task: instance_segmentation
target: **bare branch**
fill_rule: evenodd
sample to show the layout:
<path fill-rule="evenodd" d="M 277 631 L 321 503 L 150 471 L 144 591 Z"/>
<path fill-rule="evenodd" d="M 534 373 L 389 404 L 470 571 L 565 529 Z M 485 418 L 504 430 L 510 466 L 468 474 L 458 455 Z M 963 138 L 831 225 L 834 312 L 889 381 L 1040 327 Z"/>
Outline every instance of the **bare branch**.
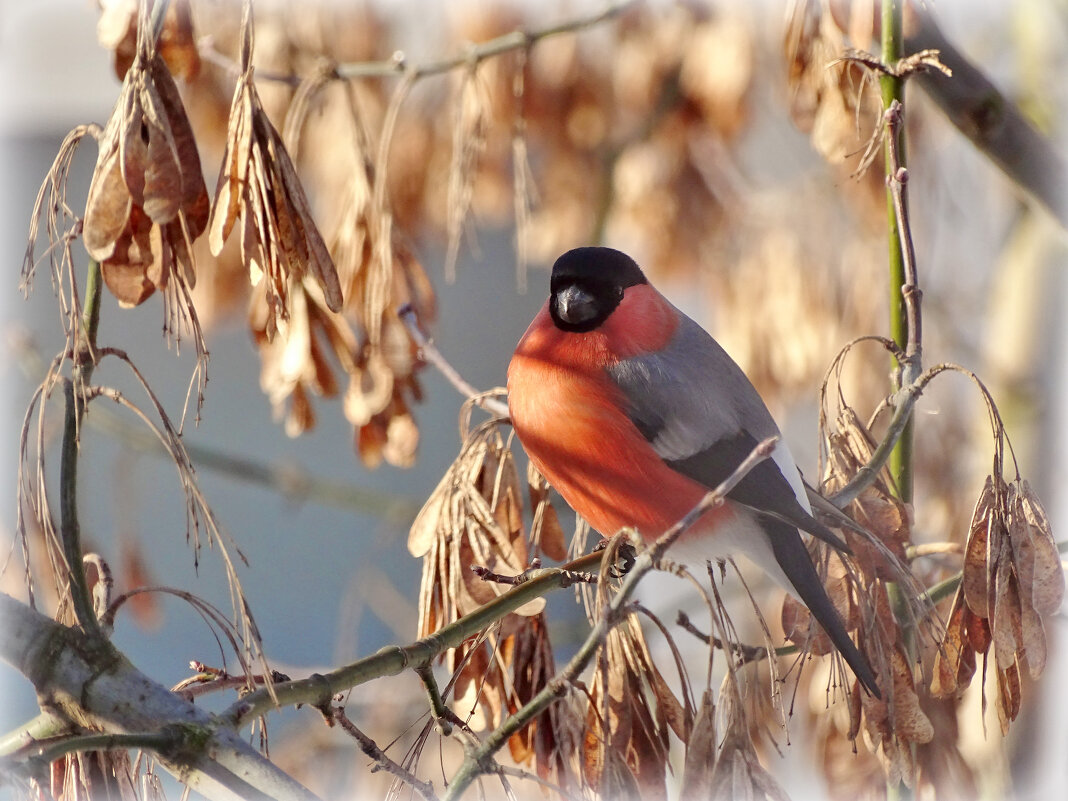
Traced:
<path fill-rule="evenodd" d="M 397 51 L 388 60 L 336 64 L 333 74 L 338 79 L 397 77 L 408 74 L 417 79 L 446 73 L 480 63 L 485 60 L 518 50 L 527 50 L 541 40 L 563 34 L 575 33 L 613 19 L 635 4 L 635 0 L 610 3 L 600 11 L 531 31 L 518 29 L 486 41 L 468 46 L 460 55 L 410 66 L 403 51 Z M 236 76 L 244 72 L 236 62 L 215 50 L 211 37 L 204 37 L 199 42 L 198 49 L 202 58 L 221 67 Z M 256 77 L 262 80 L 281 83 L 297 88 L 304 81 L 300 76 L 257 69 Z"/>
<path fill-rule="evenodd" d="M 356 740 L 362 752 L 376 762 L 373 771 L 384 770 L 409 786 L 426 801 L 438 801 L 431 782 L 423 782 L 391 758 L 367 735 L 358 728 L 345 713 L 344 707 L 333 708 L 333 719 L 349 734 Z"/>
<path fill-rule="evenodd" d="M 1068 227 L 1068 194 L 1064 178 L 1068 173 L 1068 166 L 1062 153 L 1056 150 L 1050 140 L 1037 131 L 1015 105 L 963 54 L 948 40 L 923 4 L 912 4 L 917 25 L 906 35 L 906 45 L 911 51 L 937 49 L 941 60 L 952 72 L 952 79 L 935 71 L 920 72 L 914 81 L 938 106 L 954 126 L 1021 189 L 1056 218 L 1062 227 Z"/>
<path fill-rule="evenodd" d="M 215 799 L 266 798 L 308 801 L 316 797 L 248 745 L 237 733 L 219 725 L 214 717 L 142 674 L 104 639 L 90 638 L 79 630 L 60 625 L 5 594 L 0 594 L 0 626 L 6 634 L 0 640 L 0 658 L 27 676 L 41 694 L 50 698 L 54 712 L 87 722 L 108 734 L 157 731 L 170 726 L 181 732 L 181 747 L 175 752 L 159 753 L 161 764 L 196 791 Z"/>
<path fill-rule="evenodd" d="M 438 369 L 442 374 L 464 397 L 491 414 L 501 419 L 509 419 L 508 405 L 493 398 L 493 392 L 481 392 L 466 381 L 446 359 L 423 332 L 419 325 L 414 308 L 410 304 L 406 304 L 398 310 L 398 315 L 419 348 L 423 359 Z"/>
<path fill-rule="evenodd" d="M 547 568 L 530 572 L 527 581 L 432 634 L 405 646 L 387 646 L 375 654 L 325 674 L 318 674 L 304 679 L 278 684 L 273 687 L 275 699 L 265 690 L 256 691 L 232 705 L 220 717 L 239 727 L 273 707 L 301 703 L 320 705 L 337 693 L 380 677 L 431 664 L 439 655 L 529 602 L 553 590 L 572 586 L 574 574 L 596 567 L 601 561 L 604 552 L 596 551 L 556 568 Z"/>
<path fill-rule="evenodd" d="M 903 166 L 899 148 L 901 131 L 903 126 L 903 105 L 895 99 L 886 111 L 884 117 L 888 130 L 887 142 L 889 158 L 887 181 L 892 198 L 903 261 L 905 282 L 901 287 L 906 313 L 907 338 L 901 383 L 906 385 L 914 382 L 918 376 L 922 365 L 922 319 L 921 308 L 922 292 L 919 287 L 915 250 L 911 232 L 906 191 L 908 176 L 908 170 Z"/>

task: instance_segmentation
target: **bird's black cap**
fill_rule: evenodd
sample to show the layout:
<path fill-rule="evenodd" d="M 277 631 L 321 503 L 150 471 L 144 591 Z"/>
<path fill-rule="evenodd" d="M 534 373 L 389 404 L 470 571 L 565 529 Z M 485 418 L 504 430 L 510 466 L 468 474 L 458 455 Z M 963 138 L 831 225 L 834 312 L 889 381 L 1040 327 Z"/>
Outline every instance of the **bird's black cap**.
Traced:
<path fill-rule="evenodd" d="M 601 325 L 620 303 L 628 287 L 648 283 L 635 261 L 620 251 L 604 247 L 583 247 L 571 250 L 559 257 L 554 265 L 551 278 L 550 313 L 555 325 L 562 330 L 574 333 L 584 333 L 595 329 Z"/>
<path fill-rule="evenodd" d="M 622 289 L 639 284 L 646 284 L 647 280 L 635 261 L 625 253 L 611 248 L 590 246 L 572 249 L 560 256 L 554 264 L 551 281 L 554 289 L 558 283 L 566 282 L 571 283 L 578 282 L 603 283 L 616 286 Z"/>

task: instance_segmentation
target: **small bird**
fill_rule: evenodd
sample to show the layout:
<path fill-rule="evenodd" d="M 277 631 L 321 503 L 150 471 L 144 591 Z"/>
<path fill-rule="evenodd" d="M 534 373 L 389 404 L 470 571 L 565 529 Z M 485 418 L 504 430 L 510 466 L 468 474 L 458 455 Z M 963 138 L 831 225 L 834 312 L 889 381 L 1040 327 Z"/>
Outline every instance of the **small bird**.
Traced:
<path fill-rule="evenodd" d="M 508 369 L 508 406 L 513 427 L 530 459 L 567 503 L 595 529 L 607 537 L 629 525 L 651 542 L 688 513 L 708 491 L 729 477 L 759 442 L 780 432 L 761 398 L 744 373 L 713 338 L 651 286 L 636 262 L 619 250 L 585 246 L 564 253 L 553 266 L 549 297 L 519 342 Z M 854 644 L 821 583 L 799 533 L 799 528 L 848 553 L 848 547 L 835 533 L 813 518 L 801 476 L 784 441 L 779 440 L 770 458 L 758 464 L 729 494 L 725 503 L 707 513 L 673 545 L 669 555 L 681 563 L 700 564 L 741 551 L 807 606 L 866 689 L 881 697 L 871 666 Z"/>

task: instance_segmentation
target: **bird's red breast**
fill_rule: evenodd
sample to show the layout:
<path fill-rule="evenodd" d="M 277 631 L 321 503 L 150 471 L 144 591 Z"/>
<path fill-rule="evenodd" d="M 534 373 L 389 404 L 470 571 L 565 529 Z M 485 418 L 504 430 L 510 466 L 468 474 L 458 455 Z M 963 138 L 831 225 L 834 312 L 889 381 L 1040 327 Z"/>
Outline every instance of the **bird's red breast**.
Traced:
<path fill-rule="evenodd" d="M 518 345 L 508 370 L 508 393 L 511 421 L 530 459 L 568 503 L 597 530 L 608 537 L 624 526 L 635 526 L 646 539 L 654 539 L 690 511 L 708 489 L 668 467 L 627 416 L 624 398 L 605 370 L 620 360 L 662 349 L 670 340 L 679 322 L 675 311 L 650 285 L 629 287 L 619 307 L 600 327 L 586 333 L 563 332 L 552 323 L 547 303 L 535 318 Z M 710 511 L 702 523 L 712 523 L 714 518 L 730 513 L 726 507 Z"/>

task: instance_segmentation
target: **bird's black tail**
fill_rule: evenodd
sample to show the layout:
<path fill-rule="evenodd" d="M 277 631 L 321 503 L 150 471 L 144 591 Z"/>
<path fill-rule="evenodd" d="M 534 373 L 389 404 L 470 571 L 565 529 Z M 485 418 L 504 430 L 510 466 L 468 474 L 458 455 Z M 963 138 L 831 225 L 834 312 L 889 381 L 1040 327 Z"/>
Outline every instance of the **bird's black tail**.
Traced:
<path fill-rule="evenodd" d="M 765 517 L 761 522 L 770 539 L 775 559 L 795 589 L 796 593 L 822 627 L 861 683 L 876 698 L 882 698 L 869 662 L 860 652 L 849 636 L 837 611 L 825 590 L 797 529 L 780 521 Z"/>

